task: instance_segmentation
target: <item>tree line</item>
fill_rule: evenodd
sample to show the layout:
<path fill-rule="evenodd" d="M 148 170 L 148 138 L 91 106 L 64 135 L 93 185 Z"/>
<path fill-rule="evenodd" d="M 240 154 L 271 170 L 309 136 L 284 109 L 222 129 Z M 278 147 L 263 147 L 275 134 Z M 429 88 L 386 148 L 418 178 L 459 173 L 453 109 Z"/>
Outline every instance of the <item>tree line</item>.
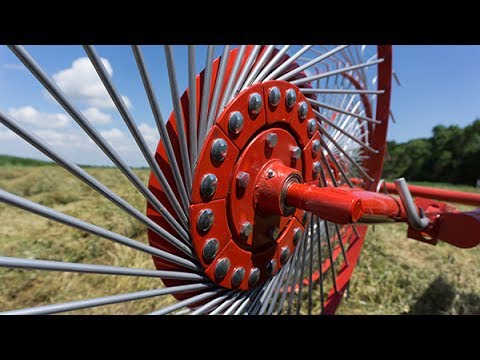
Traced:
<path fill-rule="evenodd" d="M 405 176 L 408 180 L 446 182 L 457 184 L 475 185 L 480 176 L 480 119 L 476 119 L 473 123 L 463 128 L 456 125 L 448 126 L 438 125 L 433 128 L 431 138 L 414 139 L 404 143 L 398 143 L 394 141 L 388 141 L 383 172 L 383 177 L 390 179 Z"/>

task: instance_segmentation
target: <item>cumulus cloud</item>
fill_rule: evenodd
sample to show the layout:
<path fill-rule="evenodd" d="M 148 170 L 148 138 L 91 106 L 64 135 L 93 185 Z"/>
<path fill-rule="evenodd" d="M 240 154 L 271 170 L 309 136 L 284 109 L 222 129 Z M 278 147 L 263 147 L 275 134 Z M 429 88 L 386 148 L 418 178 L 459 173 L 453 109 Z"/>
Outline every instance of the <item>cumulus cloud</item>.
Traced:
<path fill-rule="evenodd" d="M 72 100 L 81 102 L 96 108 L 114 108 L 115 106 L 89 59 L 86 57 L 82 57 L 73 61 L 71 67 L 53 74 L 53 78 L 57 84 Z M 108 59 L 102 58 L 101 59 L 110 77 L 113 73 L 113 69 Z M 127 107 L 131 108 L 131 103 L 128 97 L 121 95 Z"/>
<path fill-rule="evenodd" d="M 89 121 L 95 125 L 103 125 L 108 124 L 113 122 L 113 119 L 111 115 L 104 112 L 103 112 L 97 108 L 93 107 L 91 107 L 84 110 L 82 111 L 85 116 Z"/>
<path fill-rule="evenodd" d="M 142 123 L 139 127 L 139 129 L 144 137 L 152 152 L 155 151 L 159 141 L 159 136 L 158 129 L 150 126 L 146 123 Z"/>
<path fill-rule="evenodd" d="M 31 106 L 26 106 L 18 108 L 10 108 L 8 112 L 11 116 L 21 123 L 25 125 L 29 125 L 33 126 L 37 128 L 53 128 L 57 129 L 62 128 L 66 128 L 69 124 L 71 120 L 66 114 L 60 113 L 50 113 L 42 112 Z"/>

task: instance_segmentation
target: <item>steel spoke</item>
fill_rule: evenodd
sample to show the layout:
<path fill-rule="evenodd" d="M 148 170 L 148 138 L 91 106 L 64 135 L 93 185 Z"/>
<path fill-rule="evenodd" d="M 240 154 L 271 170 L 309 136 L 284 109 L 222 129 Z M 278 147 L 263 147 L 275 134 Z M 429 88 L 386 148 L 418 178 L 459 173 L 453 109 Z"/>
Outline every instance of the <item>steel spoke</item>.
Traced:
<path fill-rule="evenodd" d="M 267 61 L 269 57 L 275 48 L 275 46 L 274 45 L 270 45 L 263 49 L 264 50 L 261 56 L 248 76 L 240 90 L 243 90 L 250 86 L 254 81 L 255 78 Z"/>
<path fill-rule="evenodd" d="M 294 69 L 286 74 L 282 75 L 278 80 L 287 80 L 307 69 L 320 62 L 328 58 L 338 52 L 349 46 L 350 45 L 341 45 L 321 55 L 305 64 Z M 293 85 L 296 82 L 292 82 Z"/>
<path fill-rule="evenodd" d="M 212 71 L 214 51 L 214 46 L 209 44 L 207 51 L 205 68 L 204 73 L 202 94 L 201 103 L 199 123 L 198 147 L 201 148 L 205 139 L 207 134 L 207 121 L 209 105 L 210 95 L 210 90 L 212 79 Z"/>
<path fill-rule="evenodd" d="M 385 90 L 368 90 L 348 89 L 344 89 L 314 88 L 300 88 L 300 92 L 304 93 L 305 94 L 359 94 L 357 95 L 366 94 L 366 95 L 373 94 L 383 94 Z"/>
<path fill-rule="evenodd" d="M 301 266 L 299 266 L 300 262 L 304 259 L 305 250 L 304 243 L 305 243 L 308 231 L 304 231 L 301 241 L 301 243 L 297 244 L 297 247 L 300 247 L 301 249 L 298 254 L 298 259 L 295 268 L 295 272 L 294 272 L 292 284 L 291 284 L 289 296 L 287 304 L 287 309 L 286 311 L 287 315 L 290 315 L 293 301 L 293 298 L 296 291 L 296 287 L 298 279 L 299 271 Z M 311 218 L 311 215 L 308 216 Z"/>
<path fill-rule="evenodd" d="M 313 216 L 310 222 L 310 241 L 309 262 L 309 277 L 308 298 L 308 315 L 311 315 L 312 305 L 312 300 L 313 278 L 312 279 L 313 272 L 313 247 L 314 221 Z"/>
<path fill-rule="evenodd" d="M 16 133 L 39 150 L 86 184 L 130 215 L 155 232 L 167 241 L 189 256 L 193 258 L 193 253 L 192 249 L 150 219 L 87 172 L 74 163 L 59 154 L 50 146 L 15 120 L 9 116 L 0 111 L 0 122 Z M 184 230 L 178 225 L 179 229 Z"/>
<path fill-rule="evenodd" d="M 330 264 L 330 268 L 332 275 L 333 283 L 335 292 L 337 293 L 338 292 L 337 288 L 336 279 L 335 266 L 331 244 L 330 236 L 328 226 L 327 220 L 323 220 L 326 236 L 328 253 L 329 253 Z"/>
<path fill-rule="evenodd" d="M 127 178 L 167 221 L 172 222 L 173 216 L 165 208 L 153 194 L 115 151 L 85 117 L 73 104 L 60 89 L 46 74 L 26 51 L 22 46 L 13 45 L 8 47 L 42 84 L 66 111 L 78 124 L 85 132 L 122 172 Z M 187 219 L 184 215 L 181 219 L 185 228 L 187 223 Z"/>
<path fill-rule="evenodd" d="M 193 177 L 196 162 L 198 149 L 197 148 L 197 104 L 196 81 L 196 70 L 195 45 L 188 45 L 188 73 L 189 95 L 189 137 L 190 151 L 189 155 L 191 164 L 192 175 Z"/>
<path fill-rule="evenodd" d="M 258 76 L 257 76 L 253 82 L 253 84 L 260 82 L 267 76 L 282 58 L 289 49 L 290 49 L 291 45 L 285 45 L 265 66 Z"/>
<path fill-rule="evenodd" d="M 324 312 L 324 294 L 323 273 L 323 268 L 322 249 L 320 231 L 320 222 L 319 218 L 315 216 L 316 226 L 317 224 L 318 240 L 318 258 L 319 276 L 320 294 L 321 310 L 321 314 L 325 313 Z"/>
<path fill-rule="evenodd" d="M 163 308 L 153 312 L 147 315 L 165 315 L 182 308 L 186 306 L 189 306 L 210 298 L 216 295 L 222 294 L 226 289 L 217 289 L 212 291 L 204 292 L 200 294 L 178 302 L 169 306 Z"/>
<path fill-rule="evenodd" d="M 241 64 L 245 53 L 248 46 L 242 45 L 238 50 L 234 65 L 226 86 L 220 104 L 218 112 L 219 114 L 225 108 L 231 95 L 235 80 L 237 79 L 237 75 L 240 69 Z"/>
<path fill-rule="evenodd" d="M 187 189 L 190 190 L 192 186 L 192 178 L 190 164 L 187 141 L 184 118 L 181 106 L 180 98 L 176 74 L 175 63 L 174 64 L 172 45 L 164 45 L 165 55 L 170 85 L 171 95 L 177 127 L 180 146 L 180 152 L 185 180 L 186 178 Z"/>
<path fill-rule="evenodd" d="M 353 188 L 353 185 L 350 180 L 342 166 L 340 166 L 331 150 L 325 142 L 322 137 L 320 137 L 320 141 L 322 145 L 322 146 L 327 152 L 329 156 L 337 167 L 348 185 Z M 322 151 L 320 153 L 323 163 L 325 163 L 329 171 L 332 182 L 336 183 L 336 180 L 334 180 L 333 171 L 325 156 Z"/>
<path fill-rule="evenodd" d="M 223 294 L 224 294 L 213 299 L 207 303 L 203 305 L 191 313 L 190 315 L 203 315 L 216 307 L 217 307 L 225 300 L 232 295 L 232 292 L 228 292 L 227 290 L 222 291 L 224 292 L 220 291 L 216 295 Z"/>
<path fill-rule="evenodd" d="M 261 46 L 259 45 L 255 45 L 251 51 L 250 55 L 249 55 L 245 64 L 242 69 L 238 78 L 236 81 L 231 93 L 230 98 L 227 100 L 229 101 L 232 99 L 239 93 L 242 86 L 247 76 L 250 71 L 253 64 L 261 48 Z"/>
<path fill-rule="evenodd" d="M 173 271 L 141 269 L 102 265 L 84 264 L 56 261 L 28 259 L 0 256 L 0 267 L 9 268 L 29 269 L 49 271 L 54 271 L 97 274 L 128 276 L 151 277 L 160 277 L 166 279 L 171 279 L 193 281 L 203 281 L 206 279 L 201 275 L 193 273 Z"/>
<path fill-rule="evenodd" d="M 347 111 L 343 109 L 326 104 L 312 99 L 307 99 L 311 104 L 327 109 L 341 113 L 369 122 L 377 124 L 381 124 L 381 121 L 374 119 L 351 112 Z"/>
<path fill-rule="evenodd" d="M 290 272 L 291 266 L 292 268 L 292 264 L 293 263 L 289 262 L 282 268 L 282 273 L 277 275 L 277 276 L 281 276 L 277 284 L 275 289 L 272 292 L 273 297 L 268 308 L 267 314 L 269 315 L 273 312 L 282 288 L 282 284 L 284 284 L 284 281 L 286 277 Z"/>
<path fill-rule="evenodd" d="M 303 54 L 310 49 L 313 45 L 308 45 L 304 46 L 297 52 L 291 56 L 284 62 L 265 78 L 264 81 L 272 80 L 277 79 L 277 76 L 281 74 Z"/>
<path fill-rule="evenodd" d="M 209 315 L 219 315 L 237 299 L 240 295 L 241 294 L 245 294 L 245 292 L 238 291 L 236 292 L 230 292 L 230 293 L 227 299 L 221 304 L 209 313 Z"/>
<path fill-rule="evenodd" d="M 5 191 L 0 189 L 0 201 L 49 219 L 106 239 L 135 249 L 166 260 L 194 270 L 198 269 L 196 264 L 191 261 L 164 251 L 141 243 L 137 241 L 76 218 L 36 203 Z"/>
<path fill-rule="evenodd" d="M 296 315 L 299 315 L 300 313 L 301 304 L 302 300 L 303 284 L 305 265 L 306 261 L 307 249 L 307 243 L 311 237 L 312 236 L 308 236 L 308 232 L 309 231 L 305 230 L 306 236 L 303 242 L 302 247 L 302 258 L 300 268 L 300 274 L 299 289 L 297 297 L 296 310 Z M 310 215 L 310 221 L 312 221 L 312 215 Z"/>
<path fill-rule="evenodd" d="M 191 291 L 203 290 L 209 286 L 207 284 L 199 283 L 165 288 L 159 289 L 142 291 L 124 294 L 75 301 L 59 304 L 48 305 L 8 311 L 0 313 L 2 315 L 41 315 L 65 312 L 87 308 L 95 307 L 117 303 L 143 299 L 148 298 L 173 294 Z"/>
<path fill-rule="evenodd" d="M 290 292 L 293 291 L 293 290 L 289 284 L 292 284 L 294 272 L 294 270 L 296 270 L 299 257 L 299 251 L 300 247 L 298 246 L 297 246 L 294 251 L 294 255 L 292 255 L 291 264 L 291 268 L 290 266 L 289 272 L 282 291 L 282 295 L 276 310 L 277 310 L 277 315 L 281 314 L 282 310 L 283 310 L 283 306 L 287 296 L 289 293 L 288 289 L 290 286 Z"/>
<path fill-rule="evenodd" d="M 167 197 L 178 216 L 182 216 L 184 222 L 188 222 L 186 216 L 189 203 L 187 198 L 181 200 L 185 201 L 183 210 L 165 176 L 151 153 L 143 136 L 134 121 L 126 105 L 112 81 L 103 63 L 93 47 L 90 45 L 85 45 L 84 49 L 91 62 L 119 112 L 143 155 L 155 176 L 160 183 Z"/>
<path fill-rule="evenodd" d="M 176 184 L 183 200 L 183 202 L 188 201 L 188 195 L 181 175 L 180 170 L 166 126 L 151 82 L 141 50 L 140 46 L 134 45 L 132 48 L 133 52 L 149 102 L 155 121 L 161 137 L 162 143 L 166 152 L 168 160 Z"/>

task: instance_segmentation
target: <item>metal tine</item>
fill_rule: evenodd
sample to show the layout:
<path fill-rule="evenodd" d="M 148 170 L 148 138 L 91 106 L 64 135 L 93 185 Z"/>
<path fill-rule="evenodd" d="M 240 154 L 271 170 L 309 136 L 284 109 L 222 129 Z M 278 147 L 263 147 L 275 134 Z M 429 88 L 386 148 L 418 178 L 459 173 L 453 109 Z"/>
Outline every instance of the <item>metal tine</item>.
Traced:
<path fill-rule="evenodd" d="M 311 48 L 312 48 L 313 45 L 306 45 L 301 48 L 301 49 L 291 56 L 284 62 L 280 65 L 272 72 L 267 76 L 265 77 L 264 81 L 272 80 L 277 79 L 278 75 L 282 74 L 288 67 L 292 64 L 302 55 Z"/>
<path fill-rule="evenodd" d="M 74 301 L 65 303 L 48 305 L 1 312 L 0 315 L 42 315 L 51 314 L 83 309 L 124 302 L 179 293 L 185 292 L 202 290 L 208 287 L 208 284 L 199 283 L 197 284 L 191 284 L 159 289 L 142 291 L 124 294 Z"/>
<path fill-rule="evenodd" d="M 260 58 L 248 76 L 243 85 L 241 88 L 242 91 L 254 83 L 254 80 L 260 71 L 267 61 L 269 56 L 270 56 L 275 48 L 275 45 L 269 45 L 263 52 L 262 56 Z"/>
<path fill-rule="evenodd" d="M 201 293 L 201 294 L 183 300 L 171 305 L 155 311 L 147 315 L 165 315 L 182 308 L 188 306 L 192 305 L 220 294 L 225 292 L 225 289 L 217 289 L 210 291 Z"/>
<path fill-rule="evenodd" d="M 110 76 L 92 45 L 83 45 L 84 49 L 91 62 L 119 112 L 147 162 L 155 176 L 160 183 L 168 199 L 178 216 L 183 216 L 184 221 L 187 221 L 186 216 L 188 204 L 188 198 L 186 204 L 184 203 L 185 208 L 182 208 L 175 195 L 170 185 L 164 175 L 158 164 L 151 153 L 143 136 L 138 128 L 118 91 L 112 82 Z"/>
<path fill-rule="evenodd" d="M 16 133 L 69 172 L 127 213 L 155 232 L 167 241 L 192 258 L 193 252 L 190 246 L 181 241 L 142 213 L 94 177 L 77 165 L 56 152 L 51 146 L 46 143 L 33 133 L 26 129 L 17 121 L 0 111 L 0 122 Z M 177 222 L 178 230 L 183 230 Z"/>
<path fill-rule="evenodd" d="M 309 276 L 308 297 L 308 315 L 312 315 L 312 301 L 313 279 L 313 247 L 314 225 L 314 220 L 312 215 L 312 218 L 310 222 L 310 241 L 309 262 Z"/>
<path fill-rule="evenodd" d="M 186 186 L 189 191 L 192 187 L 192 173 L 190 165 L 189 152 L 187 142 L 187 138 L 183 113 L 182 111 L 178 86 L 175 65 L 173 55 L 173 50 L 171 45 L 164 45 L 165 56 L 166 60 L 171 93 L 172 102 L 175 116 L 178 133 L 180 152 L 184 174 L 186 182 Z"/>
<path fill-rule="evenodd" d="M 192 174 L 193 177 L 198 152 L 197 145 L 197 132 L 198 134 L 197 125 L 197 105 L 196 82 L 196 68 L 195 45 L 188 45 L 188 73 L 189 95 L 189 139 L 190 151 L 189 155 Z"/>
<path fill-rule="evenodd" d="M 119 155 L 115 151 L 95 128 L 91 124 L 85 117 L 73 104 L 60 89 L 46 74 L 38 65 L 23 47 L 16 45 L 10 45 L 9 48 L 29 70 L 42 84 L 66 111 L 110 159 L 117 167 L 137 189 L 155 208 L 167 221 L 172 222 L 171 226 L 175 227 L 172 221 L 173 217 L 139 178 Z M 182 225 L 187 229 L 188 220 L 182 211 L 180 218 Z"/>
<path fill-rule="evenodd" d="M 292 262 L 291 266 L 289 270 L 289 274 L 287 275 L 287 279 L 283 288 L 283 293 L 276 310 L 278 315 L 282 313 L 284 303 L 289 292 L 288 291 L 289 284 L 292 284 L 294 271 L 296 268 L 297 263 L 299 258 L 299 251 L 300 247 L 298 245 L 295 249 L 294 253 L 292 256 L 291 262 Z M 291 290 L 292 292 L 292 287 Z"/>
<path fill-rule="evenodd" d="M 302 300 L 303 284 L 305 266 L 306 262 L 307 250 L 307 242 L 309 242 L 311 238 L 311 233 L 309 237 L 307 229 L 306 231 L 305 229 L 306 236 L 303 242 L 302 247 L 303 247 L 302 252 L 302 261 L 300 267 L 300 274 L 299 289 L 297 298 L 296 309 L 296 315 L 300 315 L 301 304 Z M 312 221 L 312 214 L 310 214 L 310 221 Z"/>
<path fill-rule="evenodd" d="M 335 265 L 333 257 L 333 254 L 331 246 L 330 236 L 328 226 L 327 220 L 323 220 L 323 224 L 324 224 L 327 242 L 327 247 L 329 255 L 330 261 L 330 270 L 331 270 L 334 287 L 335 292 L 338 293 L 336 280 Z"/>
<path fill-rule="evenodd" d="M 220 305 L 223 301 L 232 296 L 232 293 L 236 293 L 235 292 L 224 290 L 223 292 L 219 292 L 219 294 L 224 294 L 213 299 L 198 308 L 194 311 L 189 314 L 191 315 L 203 315 L 214 309 Z"/>
<path fill-rule="evenodd" d="M 318 231 L 318 260 L 319 272 L 320 280 L 319 278 L 320 283 L 319 283 L 321 310 L 321 314 L 325 313 L 324 312 L 324 299 L 323 268 L 322 249 L 320 231 L 319 232 L 320 226 L 320 222 L 319 218 L 316 216 L 313 218 L 315 219 Z"/>
<path fill-rule="evenodd" d="M 278 52 L 265 66 L 257 77 L 254 79 L 253 84 L 260 82 L 271 72 L 274 67 L 281 59 L 289 49 L 290 49 L 291 45 L 284 45 Z"/>
<path fill-rule="evenodd" d="M 204 80 L 202 92 L 200 112 L 199 125 L 198 144 L 198 148 L 201 149 L 207 133 L 207 121 L 209 105 L 210 95 L 210 90 L 212 79 L 212 75 L 213 59 L 215 46 L 209 45 L 207 49 L 206 61 L 204 73 Z"/>
<path fill-rule="evenodd" d="M 231 93 L 227 101 L 231 101 L 240 91 L 241 87 L 243 84 L 254 63 L 261 48 L 261 46 L 259 45 L 255 45 L 251 51 L 244 66 L 243 67 L 237 80 L 236 80 Z"/>
<path fill-rule="evenodd" d="M 58 211 L 36 203 L 0 189 L 0 201 L 5 203 L 55 221 L 86 232 L 123 245 L 149 254 L 188 268 L 193 270 L 197 270 L 197 265 L 193 262 L 184 258 L 150 246 L 116 233 L 76 218 Z"/>
<path fill-rule="evenodd" d="M 219 315 L 231 305 L 241 294 L 245 294 L 245 292 L 240 291 L 236 291 L 234 292 L 230 292 L 230 293 L 227 299 L 221 304 L 209 313 L 209 315 Z"/>

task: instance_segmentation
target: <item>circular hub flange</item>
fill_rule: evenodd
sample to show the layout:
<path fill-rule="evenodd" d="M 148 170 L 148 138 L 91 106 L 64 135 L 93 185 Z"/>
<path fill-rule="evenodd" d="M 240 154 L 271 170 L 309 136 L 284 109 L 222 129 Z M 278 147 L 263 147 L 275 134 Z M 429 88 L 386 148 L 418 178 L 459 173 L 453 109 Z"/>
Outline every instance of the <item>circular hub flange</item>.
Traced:
<path fill-rule="evenodd" d="M 199 157 L 193 181 L 192 202 L 190 209 L 190 227 L 193 245 L 206 274 L 210 279 L 223 287 L 245 289 L 259 285 L 277 272 L 287 263 L 299 241 L 294 241 L 295 235 L 304 231 L 304 211 L 282 208 L 280 191 L 275 204 L 282 210 L 270 211 L 268 206 L 259 206 L 263 198 L 259 194 L 260 182 L 264 180 L 263 185 L 288 180 L 309 182 L 316 178 L 314 163 L 320 161 L 320 151 L 314 151 L 319 141 L 318 131 L 312 132 L 308 125 L 310 119 L 315 119 L 315 115 L 305 97 L 296 86 L 284 81 L 269 81 L 251 86 L 236 96 L 222 112 L 207 137 Z M 199 222 L 204 225 L 205 210 L 212 211 L 214 220 L 210 227 L 198 227 Z M 216 180 L 212 188 L 212 179 Z"/>

